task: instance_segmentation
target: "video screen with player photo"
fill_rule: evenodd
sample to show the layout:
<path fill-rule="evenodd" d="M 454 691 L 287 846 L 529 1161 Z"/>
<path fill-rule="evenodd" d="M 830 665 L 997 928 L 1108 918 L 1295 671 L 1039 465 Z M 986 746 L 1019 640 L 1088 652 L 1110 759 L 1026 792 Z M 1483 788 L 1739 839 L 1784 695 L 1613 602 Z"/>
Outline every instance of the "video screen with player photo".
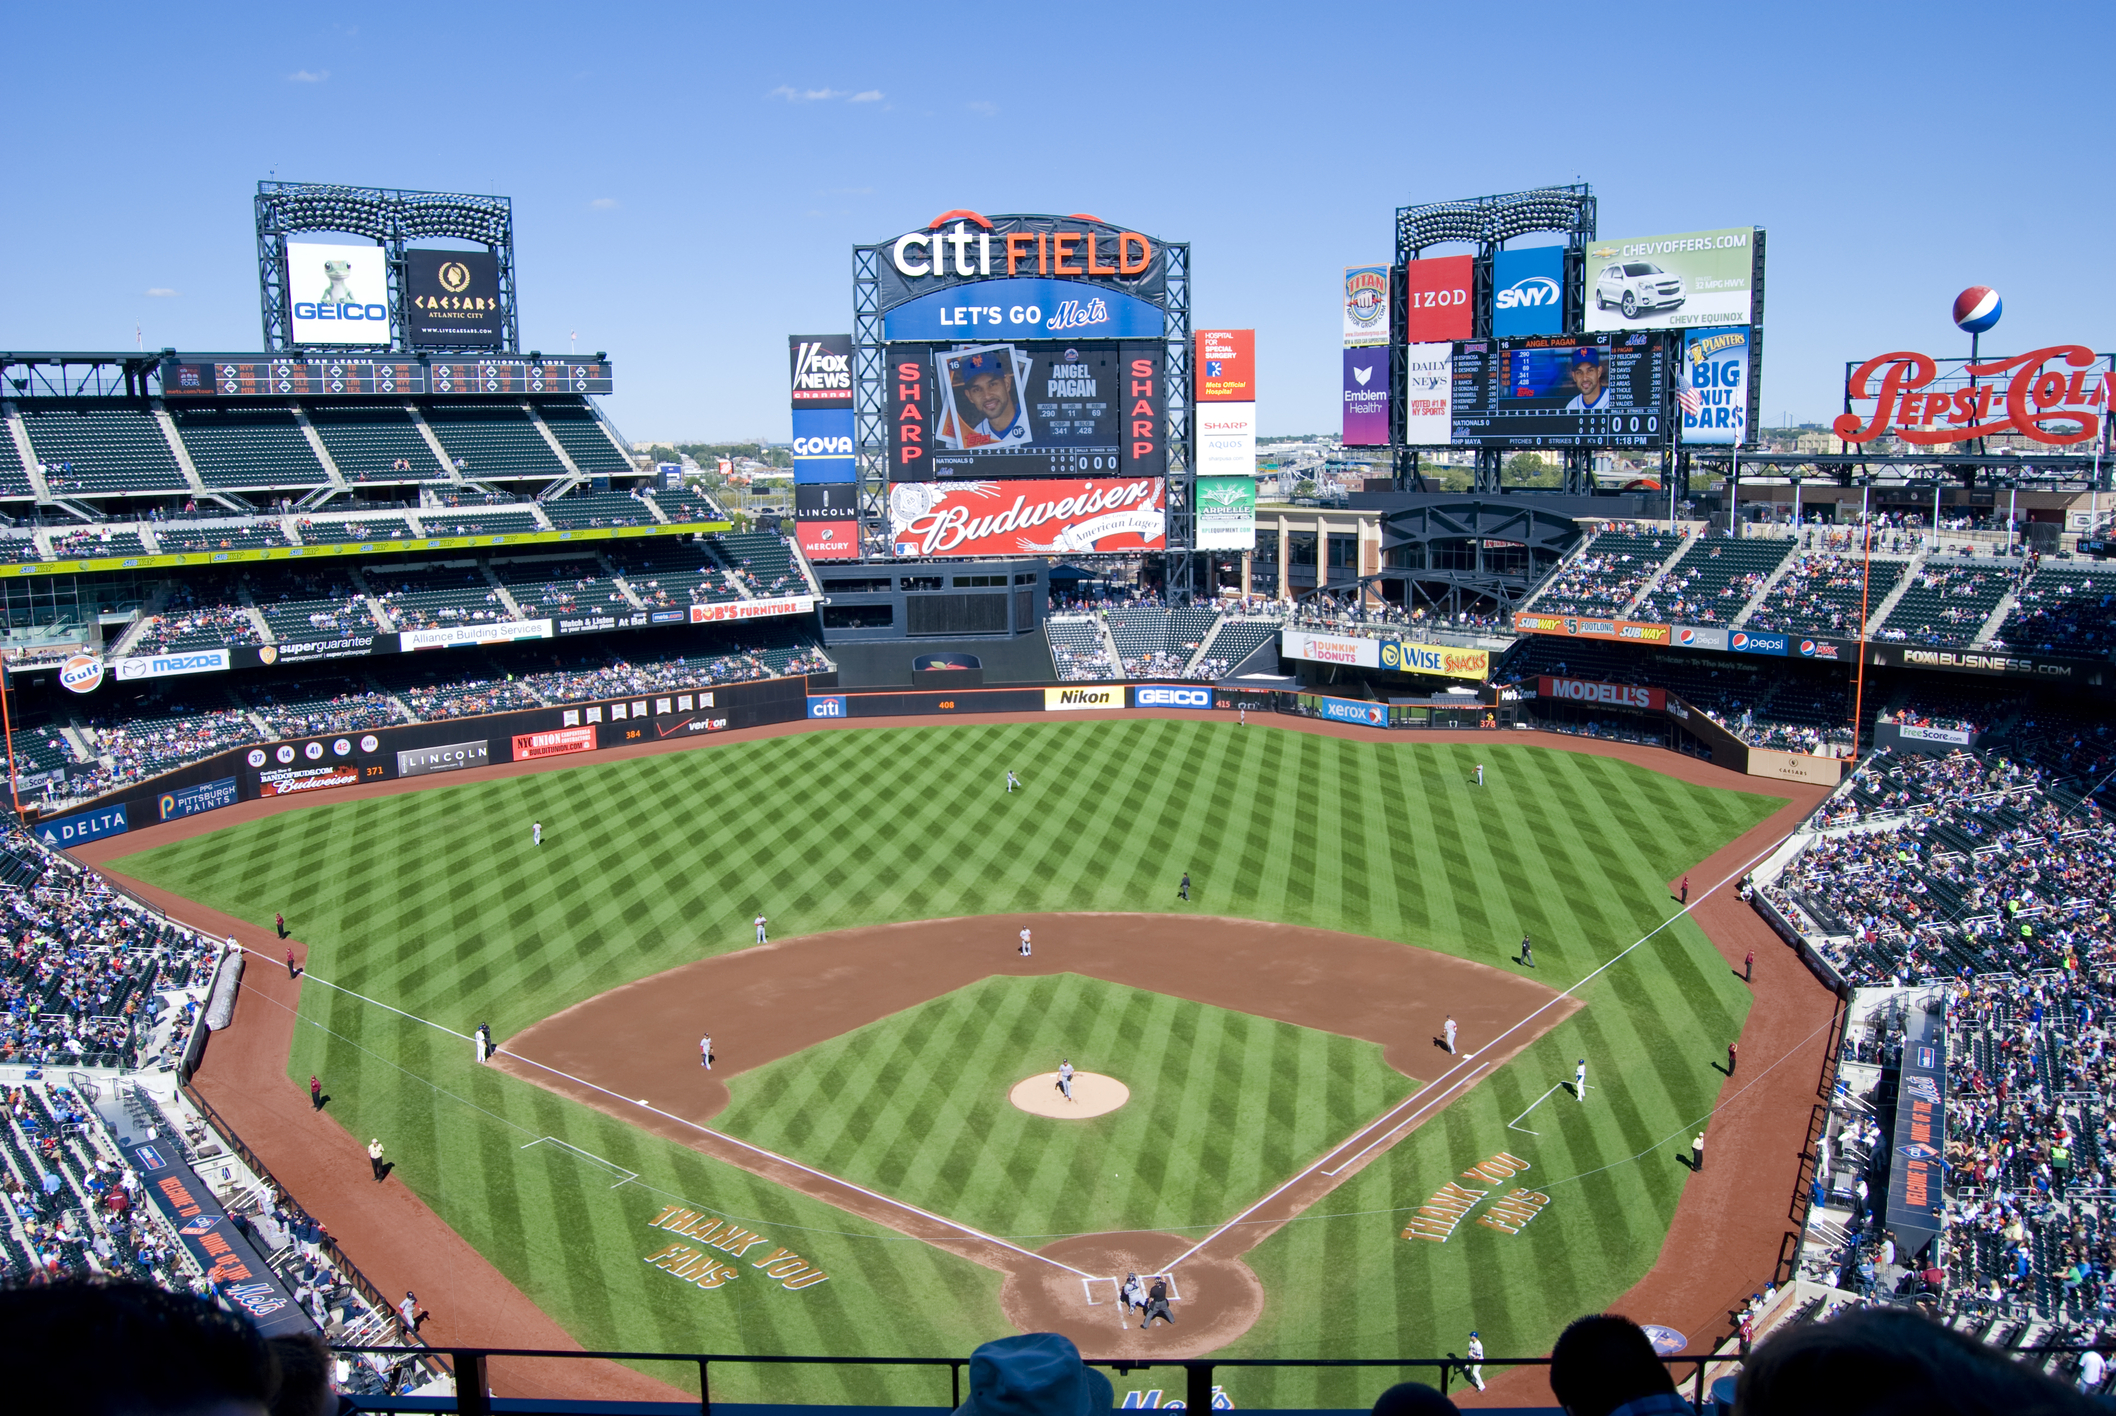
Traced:
<path fill-rule="evenodd" d="M 1010 343 L 972 347 L 936 353 L 938 384 L 943 403 L 935 436 L 941 446 L 957 451 L 1022 448 L 1033 445 L 1035 438 L 1029 411 L 1027 383 L 1031 358 Z"/>

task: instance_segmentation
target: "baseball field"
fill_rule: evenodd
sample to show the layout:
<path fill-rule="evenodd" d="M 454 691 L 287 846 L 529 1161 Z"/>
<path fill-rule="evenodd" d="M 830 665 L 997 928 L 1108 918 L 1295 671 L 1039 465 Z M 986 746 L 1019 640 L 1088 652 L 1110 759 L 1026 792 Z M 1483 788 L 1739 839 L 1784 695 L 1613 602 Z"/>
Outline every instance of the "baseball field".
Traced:
<path fill-rule="evenodd" d="M 1207 717 L 820 731 L 326 804 L 207 832 L 112 861 L 114 869 L 245 921 L 284 915 L 308 955 L 286 1086 L 324 1079 L 331 1119 L 359 1138 L 382 1137 L 399 1181 L 585 1346 L 605 1349 L 956 1356 L 1027 1321 L 1065 1327 L 1094 1355 L 1372 1356 L 1457 1350 L 1473 1328 L 1493 1353 L 1542 1353 L 1565 1322 L 1626 1292 L 1657 1258 L 1689 1173 L 1671 1150 L 1712 1110 L 1752 995 L 1669 894 L 1669 882 L 1785 804 L 1778 797 L 1698 786 L 1608 757 L 1514 744 L 1357 741 Z M 715 1399 L 935 1402 L 935 1378 L 885 1368 L 714 1369 Z M 1064 1058 L 1130 1088 L 1125 1105 L 1089 1121 L 1028 1115 L 1007 1092 Z M 1228 1378 L 1239 1406 L 1366 1405 L 1379 1378 L 1292 1368 Z M 1108 1281 L 1127 1260 L 1195 1275 L 1172 1328 L 1121 1328 Z M 484 1021 L 502 1049 L 498 1065 L 476 1064 L 467 1035 Z M 1017 955 L 1017 928 L 1034 924 L 1034 956 Z M 754 948 L 755 915 L 769 916 L 772 945 Z"/>

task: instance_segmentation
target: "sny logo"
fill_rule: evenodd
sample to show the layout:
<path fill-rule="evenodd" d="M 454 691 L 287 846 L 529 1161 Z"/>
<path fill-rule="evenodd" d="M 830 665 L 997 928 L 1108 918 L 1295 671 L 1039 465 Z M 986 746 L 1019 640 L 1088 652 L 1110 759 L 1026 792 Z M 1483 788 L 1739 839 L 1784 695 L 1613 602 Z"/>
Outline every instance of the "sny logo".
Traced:
<path fill-rule="evenodd" d="M 1507 309 L 1558 305 L 1560 298 L 1560 288 L 1555 280 L 1547 276 L 1532 276 L 1523 279 L 1508 289 L 1498 292 L 1495 301 L 1496 309 Z"/>

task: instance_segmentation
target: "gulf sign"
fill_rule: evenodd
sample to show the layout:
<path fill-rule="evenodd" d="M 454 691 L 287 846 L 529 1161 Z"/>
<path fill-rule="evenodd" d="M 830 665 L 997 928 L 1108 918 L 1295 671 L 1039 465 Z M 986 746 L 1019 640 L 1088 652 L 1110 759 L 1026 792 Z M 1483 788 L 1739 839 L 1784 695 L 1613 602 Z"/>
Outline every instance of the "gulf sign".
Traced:
<path fill-rule="evenodd" d="M 1658 688 L 1547 676 L 1538 678 L 1538 697 L 1613 707 L 1661 711 L 1666 707 L 1665 691 Z"/>
<path fill-rule="evenodd" d="M 1545 634 L 1666 646 L 1671 642 L 1672 626 L 1604 618 L 1557 615 L 1533 612 L 1520 612 L 1513 615 L 1513 627 L 1518 632 Z"/>
<path fill-rule="evenodd" d="M 84 694 L 93 692 L 103 683 L 105 675 L 104 663 L 100 657 L 92 654 L 81 653 L 70 656 L 61 665 L 58 676 L 60 684 L 73 693 Z"/>

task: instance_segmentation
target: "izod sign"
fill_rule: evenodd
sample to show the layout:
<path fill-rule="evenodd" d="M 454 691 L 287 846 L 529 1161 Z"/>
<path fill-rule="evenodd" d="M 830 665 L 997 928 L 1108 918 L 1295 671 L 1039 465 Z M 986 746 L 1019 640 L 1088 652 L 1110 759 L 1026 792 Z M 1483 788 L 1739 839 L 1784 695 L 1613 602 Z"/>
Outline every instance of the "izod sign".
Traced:
<path fill-rule="evenodd" d="M 2044 347 L 2021 355 L 1962 364 L 1959 373 L 1941 380 L 1938 360 L 1921 353 L 1898 351 L 1869 358 L 1850 372 L 1845 389 L 1850 410 L 1834 419 L 1833 430 L 1848 443 L 1862 446 L 1889 434 L 1914 446 L 1934 446 L 2008 433 L 2047 445 L 2064 446 L 2088 443 L 2099 436 L 2108 397 L 2108 374 L 2099 357 L 2083 344 Z"/>

